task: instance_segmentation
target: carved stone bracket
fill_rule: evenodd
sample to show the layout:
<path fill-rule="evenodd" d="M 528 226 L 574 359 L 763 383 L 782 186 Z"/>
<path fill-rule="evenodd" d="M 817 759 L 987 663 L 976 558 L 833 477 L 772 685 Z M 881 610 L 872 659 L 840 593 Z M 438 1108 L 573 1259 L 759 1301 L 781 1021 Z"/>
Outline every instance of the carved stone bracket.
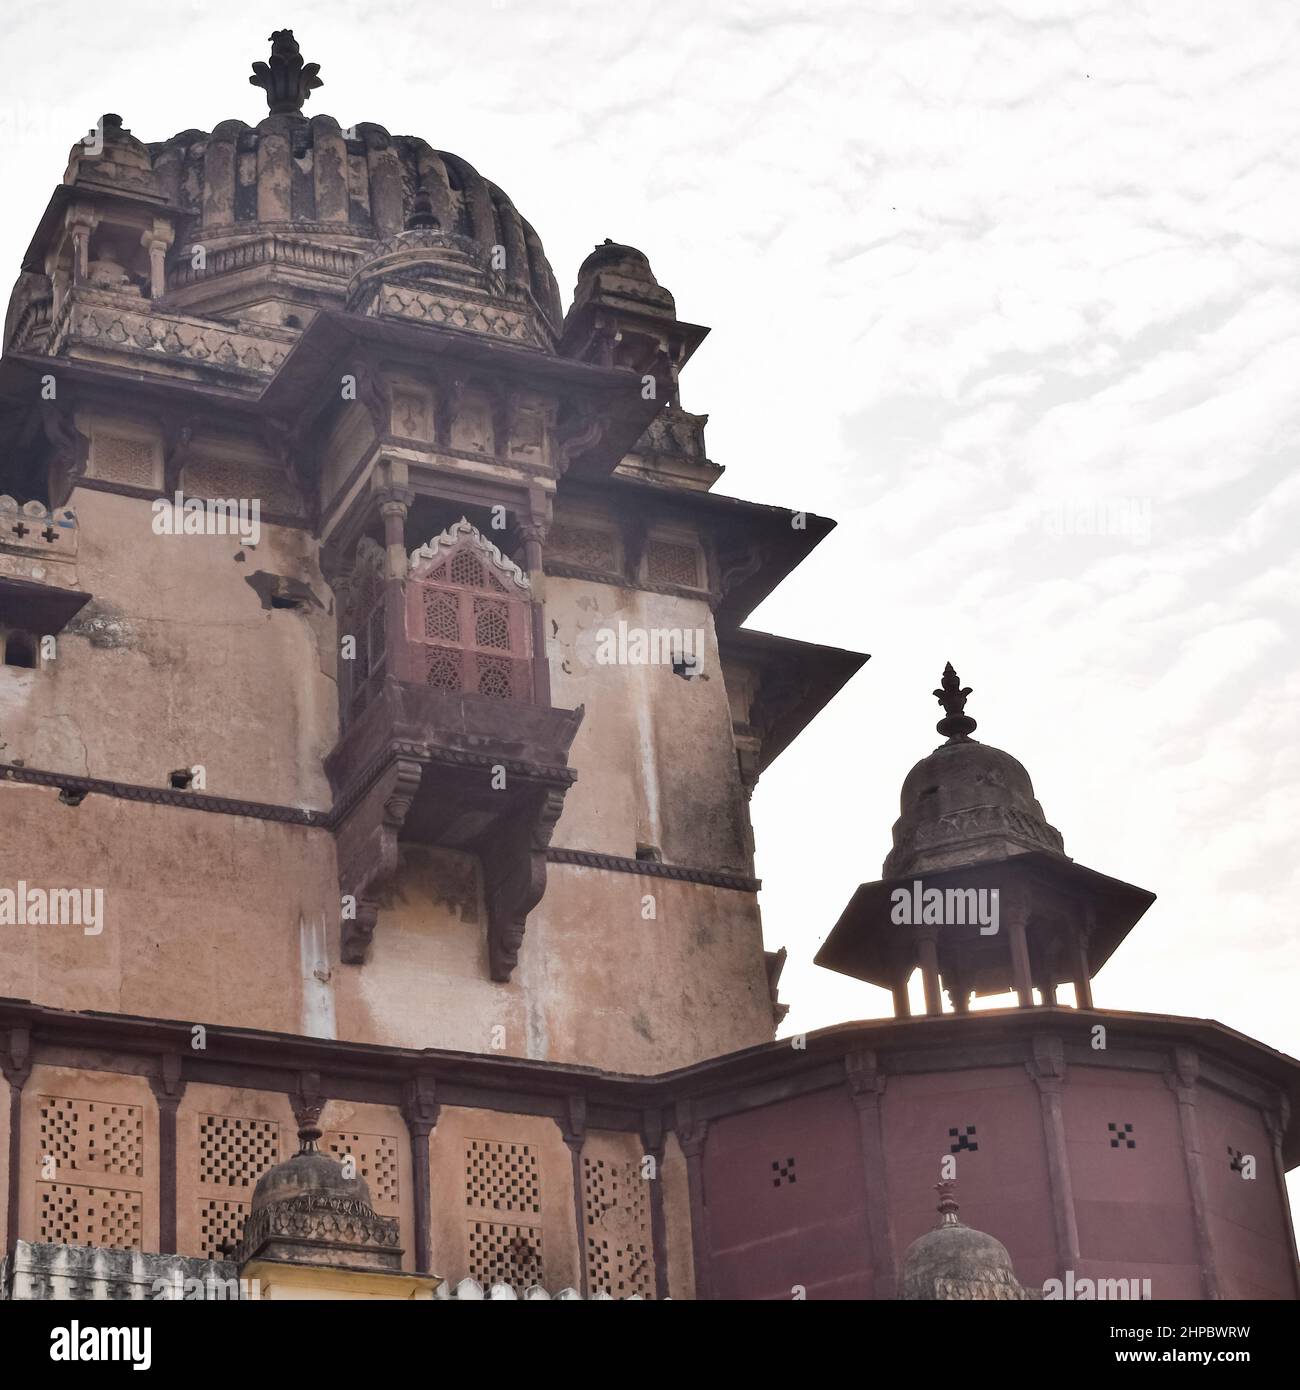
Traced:
<path fill-rule="evenodd" d="M 543 787 L 529 800 L 501 831 L 496 832 L 481 847 L 487 901 L 490 978 L 501 983 L 509 980 L 518 961 L 527 915 L 540 902 L 546 887 L 547 858 L 546 851 L 563 806 L 565 787 Z"/>
<path fill-rule="evenodd" d="M 1048 1035 L 1036 1035 L 1032 1041 L 1033 1058 L 1025 1064 L 1027 1072 L 1034 1080 L 1041 1094 L 1060 1095 L 1065 1079 L 1067 1068 L 1062 1039 Z"/>
<path fill-rule="evenodd" d="M 576 776 L 565 760 L 584 713 L 465 694 L 448 694 L 388 678 L 325 764 L 337 797 L 335 827 L 343 908 L 341 958 L 349 964 L 363 963 L 386 895 L 392 891 L 399 864 L 399 842 L 447 848 L 478 856 L 483 870 L 490 975 L 495 981 L 508 981 L 517 963 L 527 917 L 545 893 L 549 843 L 568 787 Z"/>
<path fill-rule="evenodd" d="M 89 456 L 89 440 L 75 425 L 73 408 L 60 402 L 57 406 L 54 402 L 44 403 L 42 409 L 42 421 L 50 448 L 49 463 L 50 501 L 53 508 L 65 505 L 72 490 L 86 473 Z"/>
<path fill-rule="evenodd" d="M 877 1054 L 871 1050 L 861 1050 L 848 1053 L 845 1057 L 846 1085 L 855 1108 L 860 1109 L 875 1107 L 886 1088 L 886 1075 L 880 1071 Z"/>
<path fill-rule="evenodd" d="M 10 1029 L 5 1047 L 0 1048 L 0 1071 L 15 1091 L 21 1091 L 29 1076 L 33 1064 L 30 1031 L 24 1027 Z"/>
<path fill-rule="evenodd" d="M 398 839 L 422 777 L 422 764 L 413 758 L 396 757 L 385 767 L 353 813 L 346 817 L 338 832 L 338 851 L 342 905 L 341 961 L 357 965 L 365 960 L 374 931 L 383 897 L 392 888 L 399 864 Z"/>
<path fill-rule="evenodd" d="M 426 1137 L 436 1127 L 440 1115 L 441 1105 L 437 1098 L 436 1080 L 431 1076 L 417 1075 L 410 1078 L 404 1089 L 401 1111 L 404 1120 L 412 1134 Z"/>
<path fill-rule="evenodd" d="M 580 1150 L 584 1142 L 587 1128 L 587 1106 L 586 1097 L 579 1095 L 569 1095 L 565 1101 L 565 1110 L 554 1118 L 570 1151 Z"/>

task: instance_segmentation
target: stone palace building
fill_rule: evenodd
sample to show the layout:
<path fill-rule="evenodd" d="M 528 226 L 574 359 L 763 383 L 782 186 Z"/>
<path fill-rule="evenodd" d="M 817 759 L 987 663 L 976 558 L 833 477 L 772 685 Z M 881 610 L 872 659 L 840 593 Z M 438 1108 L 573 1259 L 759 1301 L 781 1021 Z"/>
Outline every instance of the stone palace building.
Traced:
<path fill-rule="evenodd" d="M 496 184 L 424 140 L 303 110 L 320 80 L 285 30 L 254 74 L 270 112 L 148 144 L 110 114 L 77 144 L 25 253 L 6 319 L 0 377 L 0 1052 L 9 1104 L 0 1108 L 2 1297 L 155 1297 L 160 1280 L 255 1277 L 264 1295 L 331 1297 L 563 1296 L 629 1298 L 1029 1297 L 1055 1280 L 1148 1280 L 1154 1298 L 1296 1298 L 1300 1289 L 1282 1175 L 1300 1159 L 1298 1063 L 1212 1021 L 1100 1010 L 1090 983 L 1153 896 L 1070 860 L 1017 760 L 978 741 L 954 672 L 940 686 L 942 744 L 909 774 L 882 879 L 842 866 L 847 907 L 820 949 L 821 964 L 894 991 L 895 1014 L 776 1041 L 783 951 L 764 951 L 747 799 L 762 773 L 863 666 L 864 656 L 747 628 L 747 616 L 833 529 L 821 516 L 727 497 L 677 383 L 709 330 L 683 318 L 641 251 L 605 240 L 585 259 L 567 309 L 536 231 Z M 900 926 L 898 889 L 913 902 L 1000 893 L 1000 924 L 929 914 Z M 970 999 L 1015 991 L 1016 1007 L 970 1011 Z M 919 969 L 926 1008 L 913 1017 L 906 984 Z"/>

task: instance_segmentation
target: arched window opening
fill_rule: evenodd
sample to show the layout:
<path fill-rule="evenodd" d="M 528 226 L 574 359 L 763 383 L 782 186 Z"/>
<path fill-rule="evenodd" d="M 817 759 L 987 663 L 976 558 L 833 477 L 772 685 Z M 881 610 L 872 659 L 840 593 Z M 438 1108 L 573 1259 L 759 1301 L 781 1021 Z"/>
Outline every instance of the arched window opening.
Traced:
<path fill-rule="evenodd" d="M 473 693 L 496 699 L 528 701 L 532 699 L 532 669 L 530 588 L 526 576 L 465 519 L 412 554 L 407 603 L 407 637 L 411 644 L 415 678 L 446 693 Z"/>

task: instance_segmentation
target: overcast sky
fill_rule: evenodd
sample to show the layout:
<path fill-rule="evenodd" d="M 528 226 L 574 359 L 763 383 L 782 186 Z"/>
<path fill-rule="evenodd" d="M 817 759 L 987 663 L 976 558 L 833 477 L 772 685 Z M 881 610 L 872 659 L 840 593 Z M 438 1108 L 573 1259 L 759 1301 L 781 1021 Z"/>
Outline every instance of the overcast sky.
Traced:
<path fill-rule="evenodd" d="M 938 742 L 933 689 L 946 659 L 972 687 L 978 735 L 1026 763 L 1046 812 L 1078 862 L 1154 890 L 1159 900 L 1094 986 L 1099 1006 L 1210 1017 L 1299 1055 L 1297 654 L 1300 287 L 1300 12 L 1294 4 L 1039 0 L 797 4 L 315 3 L 301 8 L 232 3 L 44 4 L 7 11 L 0 104 L 6 196 L 0 262 L 15 268 L 74 139 L 108 110 L 146 141 L 266 110 L 246 76 L 273 26 L 290 26 L 326 81 L 307 109 L 414 135 L 463 156 L 505 189 L 541 234 L 567 303 L 580 259 L 605 236 L 643 248 L 683 317 L 714 328 L 682 379 L 683 405 L 710 414 L 709 454 L 728 469 L 717 490 L 835 516 L 841 526 L 750 622 L 755 627 L 873 653 L 852 685 L 766 775 L 753 801 L 768 942 L 791 952 L 782 988 L 794 1031 L 889 1011 L 885 994 L 813 968 L 810 960 L 859 881 L 878 877 L 905 771 Z"/>

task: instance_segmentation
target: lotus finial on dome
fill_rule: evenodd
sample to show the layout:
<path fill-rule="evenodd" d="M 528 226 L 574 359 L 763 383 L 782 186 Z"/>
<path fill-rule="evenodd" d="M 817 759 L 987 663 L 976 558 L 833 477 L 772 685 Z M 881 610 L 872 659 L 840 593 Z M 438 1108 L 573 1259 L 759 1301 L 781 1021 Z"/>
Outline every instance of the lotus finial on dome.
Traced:
<path fill-rule="evenodd" d="M 301 114 L 303 105 L 313 90 L 322 86 L 317 63 L 304 63 L 292 30 L 286 29 L 273 32 L 270 38 L 272 49 L 270 63 L 254 62 L 249 82 L 264 89 L 271 114 Z"/>
<path fill-rule="evenodd" d="M 945 667 L 941 681 L 941 686 L 933 692 L 945 711 L 945 718 L 938 722 L 935 729 L 953 742 L 966 741 L 978 725 L 974 719 L 964 714 L 966 699 L 972 692 L 971 688 L 961 686 L 960 679 L 949 661 Z"/>

